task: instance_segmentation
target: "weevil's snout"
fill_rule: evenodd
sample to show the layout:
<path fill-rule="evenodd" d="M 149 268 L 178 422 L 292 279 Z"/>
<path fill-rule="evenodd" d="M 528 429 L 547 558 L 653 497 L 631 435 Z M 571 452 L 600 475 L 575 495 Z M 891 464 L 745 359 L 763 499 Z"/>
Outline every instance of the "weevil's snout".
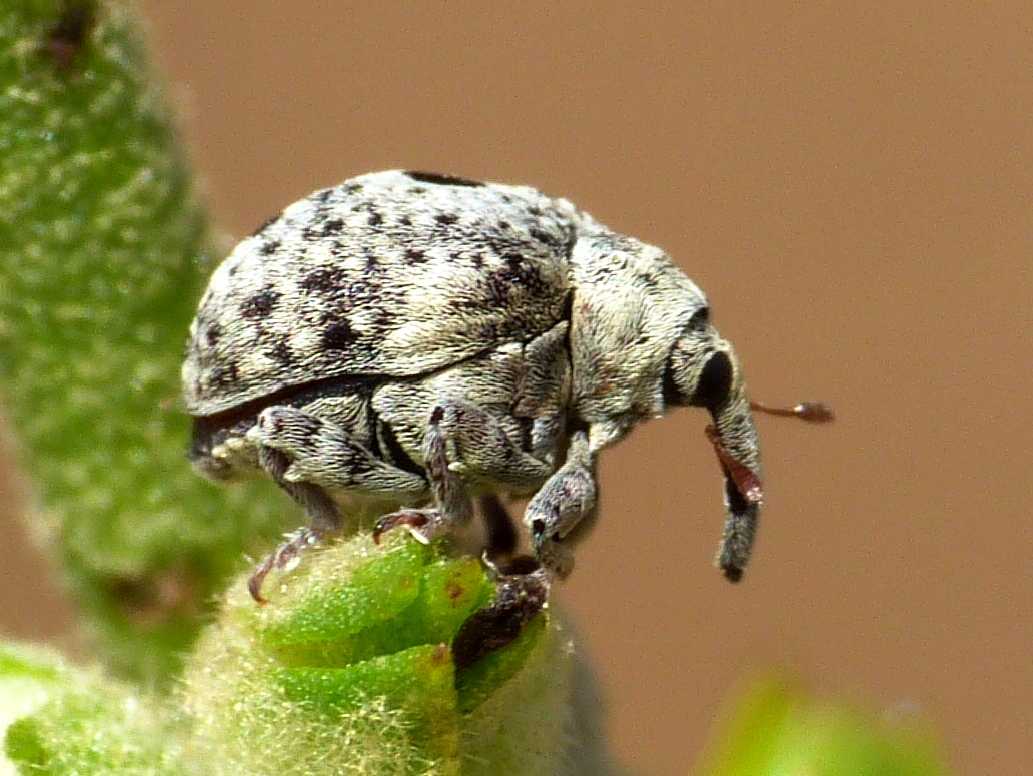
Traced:
<path fill-rule="evenodd" d="M 726 521 L 717 563 L 730 581 L 738 582 L 749 560 L 755 535 L 763 493 L 761 480 L 759 442 L 739 363 L 731 344 L 716 336 L 708 341 L 695 343 L 699 355 L 694 356 L 683 341 L 679 341 L 672 352 L 671 365 L 682 369 L 673 375 L 673 381 L 678 389 L 680 403 L 705 408 L 714 422 L 705 430 L 717 455 L 725 480 Z"/>

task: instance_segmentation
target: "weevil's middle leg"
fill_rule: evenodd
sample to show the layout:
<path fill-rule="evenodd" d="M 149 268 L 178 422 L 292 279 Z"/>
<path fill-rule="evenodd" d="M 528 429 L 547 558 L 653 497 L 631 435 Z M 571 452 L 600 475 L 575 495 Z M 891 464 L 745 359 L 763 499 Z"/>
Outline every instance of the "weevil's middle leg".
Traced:
<path fill-rule="evenodd" d="M 447 449 L 447 438 L 442 426 L 445 411 L 440 403 L 432 410 L 423 445 L 424 465 L 435 502 L 435 507 L 418 509 L 403 509 L 382 517 L 376 522 L 373 533 L 374 542 L 378 542 L 382 534 L 400 526 L 406 527 L 419 542 L 428 543 L 437 536 L 448 534 L 455 526 L 467 523 L 472 513 L 472 504 L 459 475 L 450 465 Z"/>
<path fill-rule="evenodd" d="M 436 504 L 434 508 L 400 510 L 379 520 L 374 537 L 397 526 L 407 527 L 418 540 L 426 541 L 469 519 L 473 509 L 460 476 L 469 480 L 526 489 L 547 479 L 552 465 L 525 450 L 509 437 L 497 419 L 484 409 L 466 401 L 443 399 L 433 408 L 424 440 L 424 463 Z M 495 496 L 486 496 L 479 501 L 488 531 L 484 562 L 496 578 L 496 596 L 491 604 L 473 613 L 458 631 L 452 646 L 455 663 L 459 669 L 515 640 L 529 621 L 545 607 L 554 570 L 529 557 L 509 558 L 516 546 L 516 534 L 504 507 Z M 551 526 L 564 536 L 575 520 Z M 572 463 L 563 482 L 579 476 L 571 471 Z M 561 498 L 563 513 L 567 515 L 566 503 Z"/>
<path fill-rule="evenodd" d="M 398 526 L 405 526 L 419 541 L 429 541 L 468 521 L 474 511 L 463 478 L 527 489 L 548 476 L 549 464 L 525 452 L 510 438 L 496 417 L 473 403 L 455 399 L 441 399 L 432 409 L 423 443 L 424 466 L 434 499 L 435 507 L 422 509 L 403 509 L 383 517 L 376 524 L 374 538 Z"/>
<path fill-rule="evenodd" d="M 583 432 L 573 435 L 563 466 L 547 481 L 530 502 L 524 519 L 531 529 L 535 559 L 523 556 L 510 560 L 497 569 L 488 557 L 488 565 L 496 574 L 497 595 L 490 605 L 474 613 L 463 625 L 453 641 L 452 649 L 456 666 L 460 668 L 513 641 L 546 604 L 551 584 L 555 578 L 566 576 L 572 570 L 573 558 L 569 544 L 576 538 L 577 528 L 586 526 L 584 520 L 594 515 L 597 492 L 594 474 L 594 459 L 586 436 Z"/>

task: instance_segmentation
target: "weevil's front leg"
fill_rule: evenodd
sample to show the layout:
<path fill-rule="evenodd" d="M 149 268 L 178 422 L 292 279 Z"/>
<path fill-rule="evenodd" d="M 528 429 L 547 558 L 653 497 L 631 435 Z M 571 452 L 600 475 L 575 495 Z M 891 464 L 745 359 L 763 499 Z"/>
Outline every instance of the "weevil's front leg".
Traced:
<path fill-rule="evenodd" d="M 420 541 L 428 542 L 466 522 L 472 514 L 472 506 L 464 481 L 511 485 L 517 488 L 532 485 L 548 475 L 549 465 L 524 452 L 508 436 L 496 417 L 470 402 L 444 398 L 433 406 L 424 438 L 422 456 L 436 506 L 426 509 L 404 509 L 385 516 L 377 522 L 374 532 L 375 540 L 384 532 L 403 525 Z"/>
<path fill-rule="evenodd" d="M 537 560 L 525 556 L 512 559 L 500 570 L 489 562 L 489 568 L 496 572 L 496 596 L 491 604 L 477 611 L 466 620 L 453 641 L 452 650 L 457 667 L 462 667 L 511 642 L 547 603 L 552 578 L 567 576 L 574 565 L 569 543 L 577 528 L 585 525 L 584 519 L 594 514 L 597 490 L 594 475 L 594 464 L 586 433 L 577 433 L 572 438 L 564 465 L 550 478 L 530 502 L 525 514 L 525 521 L 531 528 L 533 546 Z"/>
<path fill-rule="evenodd" d="M 542 566 L 552 574 L 562 578 L 568 575 L 573 567 L 573 555 L 569 545 L 575 530 L 584 519 L 594 514 L 597 496 L 593 455 L 590 449 L 587 434 L 579 432 L 572 436 L 565 463 L 545 484 L 532 499 L 527 508 L 524 519 L 530 530 L 534 552 Z"/>

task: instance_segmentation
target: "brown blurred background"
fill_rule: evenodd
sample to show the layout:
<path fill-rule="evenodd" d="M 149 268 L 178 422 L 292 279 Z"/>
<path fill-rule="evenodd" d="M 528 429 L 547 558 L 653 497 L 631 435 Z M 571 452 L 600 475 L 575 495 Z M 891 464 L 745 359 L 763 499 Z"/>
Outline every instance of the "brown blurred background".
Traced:
<path fill-rule="evenodd" d="M 364 171 L 403 166 L 532 185 L 571 198 L 610 226 L 663 246 L 710 295 L 719 329 L 737 345 L 755 396 L 771 401 L 824 398 L 839 410 L 839 423 L 822 429 L 762 418 L 768 503 L 755 561 L 742 585 L 731 588 L 710 565 L 721 525 L 720 483 L 701 414 L 685 411 L 643 428 L 603 457 L 603 517 L 578 557 L 578 571 L 560 593 L 604 682 L 613 746 L 637 774 L 684 774 L 698 756 L 723 699 L 741 677 L 785 665 L 819 690 L 890 712 L 914 707 L 937 723 L 954 766 L 969 774 L 1028 774 L 1033 755 L 1033 521 L 1028 514 L 1033 266 L 1033 11 L 1027 3 L 883 4 L 861 9 L 842 3 L 699 3 L 675 10 L 632 10 L 619 3 L 552 4 L 259 2 L 225 3 L 152 0 L 141 3 L 218 223 L 238 237 L 300 195 Z M 0 630 L 23 637 L 50 638 L 68 624 L 67 610 L 43 582 L 45 571 L 17 527 L 10 474 L 0 476 L 5 559 L 0 576 Z"/>

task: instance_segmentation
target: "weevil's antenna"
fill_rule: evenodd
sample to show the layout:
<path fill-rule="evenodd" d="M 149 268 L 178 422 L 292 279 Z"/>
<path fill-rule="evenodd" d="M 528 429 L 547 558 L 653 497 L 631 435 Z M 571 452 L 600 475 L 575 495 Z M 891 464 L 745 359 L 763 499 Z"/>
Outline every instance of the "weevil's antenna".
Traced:
<path fill-rule="evenodd" d="M 823 423 L 832 422 L 835 418 L 835 414 L 831 407 L 821 402 L 801 402 L 792 407 L 775 407 L 756 401 L 751 401 L 750 406 L 753 411 L 760 412 L 771 415 L 785 417 L 795 417 L 810 423 Z"/>

